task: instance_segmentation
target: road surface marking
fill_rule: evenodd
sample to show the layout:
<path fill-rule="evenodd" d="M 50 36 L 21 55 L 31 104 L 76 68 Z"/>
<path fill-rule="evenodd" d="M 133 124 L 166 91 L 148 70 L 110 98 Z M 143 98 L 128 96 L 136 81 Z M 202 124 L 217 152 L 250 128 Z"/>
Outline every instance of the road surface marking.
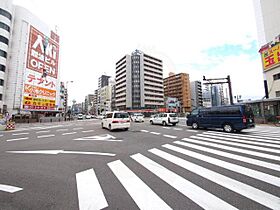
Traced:
<path fill-rule="evenodd" d="M 64 133 L 61 135 L 70 135 L 78 133 L 76 132 L 72 132 L 68 133 Z"/>
<path fill-rule="evenodd" d="M 45 130 L 47 131 L 38 131 L 35 133 L 47 133 L 51 131 L 49 130 Z"/>
<path fill-rule="evenodd" d="M 115 154 L 111 153 L 94 152 L 90 152 L 76 151 L 72 151 L 56 150 L 34 150 L 32 151 L 5 151 L 8 153 L 26 154 L 50 154 L 54 155 L 61 154 L 78 154 L 89 155 L 93 155 L 110 156 L 115 156 Z"/>
<path fill-rule="evenodd" d="M 70 129 L 60 129 L 56 130 L 57 132 L 64 131 L 68 131 Z"/>
<path fill-rule="evenodd" d="M 75 140 L 81 140 L 96 141 L 124 141 L 122 140 L 117 140 L 116 137 L 113 136 L 109 134 L 102 134 L 104 135 L 100 135 L 85 137 L 74 139 Z"/>
<path fill-rule="evenodd" d="M 168 129 L 168 130 L 172 128 L 169 127 L 163 127 L 161 128 Z"/>
<path fill-rule="evenodd" d="M 24 137 L 22 138 L 10 139 L 6 140 L 7 142 L 14 141 L 25 140 L 30 138 L 28 137 Z"/>
<path fill-rule="evenodd" d="M 73 128 L 73 130 L 80 130 L 84 128 L 81 127 L 77 127 L 79 128 Z"/>
<path fill-rule="evenodd" d="M 119 160 L 115 161 L 107 164 L 112 171 L 124 187 L 140 209 L 171 209 L 157 194 L 138 177 L 124 164 Z"/>
<path fill-rule="evenodd" d="M 270 184 L 275 186 L 280 187 L 280 178 L 261 172 L 231 163 L 221 160 L 208 156 L 204 155 L 178 147 L 168 144 L 166 144 L 162 146 L 164 147 L 177 152 L 202 161 L 224 168 L 228 170 L 248 176 Z"/>
<path fill-rule="evenodd" d="M 51 135 L 47 135 L 37 136 L 37 138 L 43 138 L 54 137 L 56 135 L 53 134 L 49 134 Z"/>
<path fill-rule="evenodd" d="M 205 209 L 211 209 L 215 210 L 218 209 L 222 210 L 227 209 L 236 209 L 236 208 L 201 188 L 187 180 L 171 171 L 162 166 L 148 158 L 140 154 L 136 154 L 131 156 L 132 158 L 144 167 L 153 173 L 167 183 L 187 197 L 196 203 L 196 204 Z"/>
<path fill-rule="evenodd" d="M 233 151 L 245 154 L 247 154 L 255 156 L 269 159 L 273 160 L 277 160 L 280 161 L 280 157 L 278 156 L 268 154 L 259 152 L 252 151 L 244 149 L 237 148 L 223 145 L 217 144 L 216 143 L 204 142 L 200 140 L 191 139 L 187 138 L 183 138 L 182 140 L 184 141 L 191 142 L 196 144 L 200 144 L 204 145 L 218 148 L 226 150 Z M 191 138 L 193 138 L 192 135 Z"/>
<path fill-rule="evenodd" d="M 77 191 L 78 193 L 79 209 L 82 210 L 97 210 L 102 209 L 109 206 L 108 205 L 108 204 L 105 197 L 101 187 L 95 173 L 93 169 L 90 169 L 85 171 L 77 173 L 76 176 Z"/>
<path fill-rule="evenodd" d="M 185 130 L 188 132 L 192 132 L 197 133 L 199 131 L 189 129 Z"/>
<path fill-rule="evenodd" d="M 199 150 L 210 153 L 215 154 L 220 156 L 225 157 L 232 159 L 238 160 L 244 162 L 254 165 L 263 167 L 274 170 L 279 171 L 280 171 L 280 165 L 276 164 L 270 163 L 263 161 L 251 158 L 238 155 L 225 152 L 218 150 L 212 149 L 205 147 L 187 143 L 187 142 L 176 141 L 172 143 L 184 146 Z"/>
<path fill-rule="evenodd" d="M 249 137 L 247 137 L 251 139 L 245 140 L 240 139 L 240 137 L 230 137 L 229 139 L 229 136 L 225 137 L 223 136 L 219 136 L 211 134 L 197 134 L 197 136 L 208 137 L 216 139 L 227 140 L 235 142 L 243 143 L 247 144 L 251 144 L 263 146 L 278 148 L 280 148 L 280 145 L 276 145 L 277 142 L 275 141 L 266 140 L 262 140 L 254 138 Z M 274 144 L 270 144 L 271 142 L 276 143 Z M 270 142 L 268 143 L 262 143 L 264 142 Z M 239 139 L 234 139 L 237 138 Z M 280 143 L 279 141 L 278 143 Z M 258 142 L 255 142 L 256 141 Z M 261 141 L 263 142 L 260 142 Z"/>
<path fill-rule="evenodd" d="M 28 135 L 30 133 L 16 133 L 12 134 L 13 136 L 20 135 Z"/>
<path fill-rule="evenodd" d="M 94 132 L 94 130 L 86 130 L 81 132 L 84 132 L 82 133 Z"/>
<path fill-rule="evenodd" d="M 278 140 L 267 140 L 267 138 L 264 138 L 260 136 L 248 137 L 247 136 L 247 135 L 240 136 L 230 135 L 230 136 L 225 134 L 215 133 L 211 133 L 205 132 L 202 134 L 207 135 L 218 136 L 223 137 L 227 137 L 241 139 L 256 141 L 261 142 L 276 143 L 280 144 L 280 139 Z"/>
<path fill-rule="evenodd" d="M 191 138 L 193 138 L 205 140 L 213 142 L 225 144 L 235 146 L 247 148 L 252 149 L 263 151 L 269 152 L 276 153 L 280 154 L 280 150 L 278 149 L 273 149 L 267 148 L 256 146 L 245 144 L 240 143 L 236 143 L 225 141 L 214 139 L 216 137 L 208 138 L 197 136 L 191 136 Z M 198 135 L 200 135 L 199 133 Z M 233 141 L 232 139 L 231 141 Z"/>
<path fill-rule="evenodd" d="M 183 159 L 170 154 L 165 152 L 158 149 L 151 149 L 150 152 L 181 167 L 215 183 L 246 197 L 271 209 L 280 209 L 280 198 L 251 186 L 238 181 L 215 172 L 192 163 Z M 208 201 L 211 199 L 205 199 Z M 202 196 L 204 199 L 206 198 Z M 226 209 L 228 208 L 223 208 Z"/>
<path fill-rule="evenodd" d="M 141 132 L 148 133 L 150 131 L 145 130 L 141 130 Z"/>
<path fill-rule="evenodd" d="M 270 137 L 261 136 L 251 135 L 245 134 L 247 135 L 241 134 L 227 133 L 223 133 L 223 135 L 238 136 L 240 136 L 245 137 L 243 136 L 249 137 L 258 138 L 276 140 L 280 140 L 280 138 Z M 211 131 L 207 131 L 209 132 L 203 132 L 206 133 L 216 134 L 220 134 L 222 133 Z"/>
<path fill-rule="evenodd" d="M 12 193 L 17 192 L 23 190 L 23 188 L 21 188 L 13 186 L 8 185 L 0 184 L 0 191 L 2 191 Z"/>
<path fill-rule="evenodd" d="M 184 130 L 182 129 L 184 128 L 173 128 L 173 130 L 180 131 Z"/>
<path fill-rule="evenodd" d="M 177 136 L 167 135 L 162 135 L 165 137 L 174 139 L 178 137 Z"/>
<path fill-rule="evenodd" d="M 0 135 L 1 138 L 3 135 Z"/>
<path fill-rule="evenodd" d="M 152 134 L 156 135 L 160 135 L 162 133 L 153 132 L 149 132 Z"/>

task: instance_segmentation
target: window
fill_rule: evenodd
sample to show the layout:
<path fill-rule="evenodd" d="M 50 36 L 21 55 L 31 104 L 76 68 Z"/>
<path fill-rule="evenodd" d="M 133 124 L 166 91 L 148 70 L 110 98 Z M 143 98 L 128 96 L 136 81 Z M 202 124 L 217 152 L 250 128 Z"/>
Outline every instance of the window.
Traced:
<path fill-rule="evenodd" d="M 276 93 L 275 91 L 276 97 L 280 97 L 280 91 L 276 91 Z"/>
<path fill-rule="evenodd" d="M 275 80 L 279 80 L 280 78 L 280 73 L 273 75 L 273 79 Z"/>
<path fill-rule="evenodd" d="M 113 114 L 114 113 L 108 113 L 107 115 L 106 113 L 106 118 L 112 118 Z"/>
<path fill-rule="evenodd" d="M 10 32 L 10 27 L 4 23 L 2 22 L 0 22 L 0 28 L 1 28 L 9 32 Z"/>
<path fill-rule="evenodd" d="M 0 56 L 6 58 L 7 58 L 7 53 L 4 51 L 0 49 Z"/>
<path fill-rule="evenodd" d="M 4 86 L 4 80 L 2 79 L 0 79 L 0 86 Z"/>
<path fill-rule="evenodd" d="M 0 94 L 0 101 L 2 101 L 2 94 Z"/>
<path fill-rule="evenodd" d="M 2 15 L 6 17 L 10 20 L 12 19 L 12 15 L 7 11 L 0 8 L 0 15 Z"/>
<path fill-rule="evenodd" d="M 6 67 L 4 65 L 0 64 L 0 71 L 5 72 Z"/>
<path fill-rule="evenodd" d="M 114 118 L 129 118 L 129 117 L 128 113 L 115 113 L 114 116 Z"/>
<path fill-rule="evenodd" d="M 0 35 L 0 42 L 4 43 L 8 45 L 8 41 L 9 42 L 7 38 L 3 36 Z"/>

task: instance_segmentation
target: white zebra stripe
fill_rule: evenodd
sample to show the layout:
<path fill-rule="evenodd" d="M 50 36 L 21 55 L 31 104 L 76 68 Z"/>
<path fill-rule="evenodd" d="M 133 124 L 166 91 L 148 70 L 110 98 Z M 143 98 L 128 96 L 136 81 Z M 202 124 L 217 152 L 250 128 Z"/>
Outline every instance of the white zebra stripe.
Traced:
<path fill-rule="evenodd" d="M 90 170 L 83 171 L 76 174 L 76 179 L 78 195 L 79 203 L 79 209 L 82 210 L 97 210 L 102 209 L 109 206 L 104 195 L 101 187 L 95 173 L 93 169 L 88 169 Z"/>
<path fill-rule="evenodd" d="M 186 142 L 175 141 L 173 143 L 184 146 L 199 150 L 210 153 L 225 157 L 237 160 L 248 163 L 254 165 L 259 166 L 270 169 L 278 171 L 280 171 L 280 165 L 276 164 L 270 163 L 263 161 L 251 158 L 238 155 L 229 153 L 222 151 L 209 148 L 192 144 L 190 144 Z"/>
<path fill-rule="evenodd" d="M 140 154 L 136 154 L 131 156 L 133 159 L 143 166 L 156 175 L 164 181 L 176 189 L 184 195 L 192 200 L 198 205 L 203 208 L 206 209 L 210 210 L 211 209 L 215 210 L 220 209 L 220 210 L 231 209 L 237 209 L 234 207 L 217 197 L 185 179 L 155 162 L 144 156 Z"/>
<path fill-rule="evenodd" d="M 119 160 L 115 161 L 107 164 L 112 171 L 127 191 L 138 206 L 141 209 L 148 209 L 146 210 L 153 209 L 166 209 L 170 210 L 173 208 L 171 208 L 150 188 L 139 178 L 124 164 Z"/>
<path fill-rule="evenodd" d="M 210 141 L 213 142 L 225 144 L 235 146 L 247 148 L 252 149 L 263 151 L 275 153 L 280 154 L 280 150 L 274 149 L 272 149 L 261 147 L 250 145 L 238 143 L 236 143 L 225 141 L 214 139 L 213 138 L 215 137 L 209 138 L 202 137 L 196 136 L 191 136 L 191 138 L 199 139 L 204 140 Z"/>
<path fill-rule="evenodd" d="M 186 138 L 181 139 L 184 141 L 200 144 L 208 146 L 210 146 L 214 147 L 231 151 L 233 151 L 241 153 L 255 156 L 269 159 L 273 160 L 277 160 L 280 161 L 280 157 L 278 156 L 268 154 L 259 152 L 251 151 L 244 149 L 237 148 L 223 145 L 218 144 L 214 143 L 206 142 L 198 140 Z M 202 138 L 201 136 L 200 138 Z"/>
<path fill-rule="evenodd" d="M 207 179 L 222 186 L 231 190 L 248 198 L 269 208 L 274 209 L 280 209 L 280 198 L 243 183 L 220 174 L 192 163 L 160 150 L 156 149 L 151 149 L 150 152 L 181 167 Z"/>
<path fill-rule="evenodd" d="M 257 179 L 275 186 L 280 187 L 280 178 L 261 172 L 231 163 L 221 160 L 208 156 L 204 155 L 174 146 L 169 144 L 162 145 L 162 146 L 169 149 L 180 153 L 186 155 L 212 164 L 232 171 L 238 173 Z"/>

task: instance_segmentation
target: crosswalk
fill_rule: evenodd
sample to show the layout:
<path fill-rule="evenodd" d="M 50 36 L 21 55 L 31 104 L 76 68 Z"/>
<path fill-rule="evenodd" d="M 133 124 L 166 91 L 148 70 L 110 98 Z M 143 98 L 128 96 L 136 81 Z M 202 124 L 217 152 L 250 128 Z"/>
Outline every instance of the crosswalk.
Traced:
<path fill-rule="evenodd" d="M 113 175 L 120 183 L 139 209 L 174 209 L 173 203 L 162 194 L 169 192 L 159 192 L 159 189 L 149 185 L 147 181 L 152 175 L 184 196 L 203 209 L 243 209 L 245 201 L 253 203 L 255 209 L 280 209 L 280 135 L 277 137 L 277 130 L 273 130 L 271 137 L 268 132 L 264 132 L 260 130 L 243 134 L 226 133 L 214 131 L 207 131 L 177 140 L 171 143 L 165 144 L 158 148 L 153 148 L 142 154 L 138 153 L 130 156 L 129 159 L 121 160 L 116 160 L 107 164 Z M 113 208 L 110 204 L 110 197 L 108 192 L 103 192 L 99 180 L 105 178 L 96 176 L 93 168 L 76 174 L 76 178 L 79 204 L 80 210 L 87 209 L 100 209 L 108 207 Z M 148 179 L 143 179 L 143 174 L 137 174 L 139 168 L 145 170 L 145 176 Z M 193 177 L 201 179 L 208 183 L 208 186 L 204 185 L 204 181 L 200 183 L 195 182 Z M 224 197 L 224 191 L 230 194 L 232 197 Z M 180 174 L 176 169 L 180 167 Z M 184 209 L 188 209 L 187 205 Z"/>

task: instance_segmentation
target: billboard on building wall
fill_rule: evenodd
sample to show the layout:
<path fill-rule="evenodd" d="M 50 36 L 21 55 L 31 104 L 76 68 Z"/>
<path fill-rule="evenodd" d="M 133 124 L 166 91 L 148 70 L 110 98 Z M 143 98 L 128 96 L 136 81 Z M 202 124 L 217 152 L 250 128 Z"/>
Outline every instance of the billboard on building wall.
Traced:
<path fill-rule="evenodd" d="M 56 98 L 58 93 L 59 87 L 58 78 L 58 69 L 59 47 L 58 41 L 59 39 L 58 35 L 54 36 L 52 31 L 51 37 L 47 36 L 32 26 L 30 26 L 29 40 L 27 52 L 27 56 L 25 76 L 24 84 L 23 89 L 23 101 L 22 105 L 24 110 L 51 111 L 56 110 Z"/>
<path fill-rule="evenodd" d="M 275 67 L 280 65 L 280 36 L 276 36 L 278 37 L 275 37 L 275 41 L 270 42 L 263 46 L 262 47 L 259 51 L 261 55 L 263 67 L 263 70 L 266 71 L 271 69 Z"/>

